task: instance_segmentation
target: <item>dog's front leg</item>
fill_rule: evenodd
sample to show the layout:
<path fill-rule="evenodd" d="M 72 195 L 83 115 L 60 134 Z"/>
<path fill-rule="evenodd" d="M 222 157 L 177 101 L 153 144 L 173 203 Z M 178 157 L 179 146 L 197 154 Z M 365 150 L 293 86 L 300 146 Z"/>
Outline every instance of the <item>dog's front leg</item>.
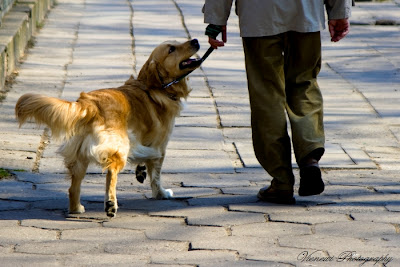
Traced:
<path fill-rule="evenodd" d="M 109 169 L 107 173 L 106 182 L 106 192 L 104 204 L 105 208 L 105 212 L 106 212 L 108 217 L 115 217 L 118 207 L 117 201 L 116 192 L 117 179 L 118 171 L 114 169 Z"/>
<path fill-rule="evenodd" d="M 173 197 L 173 193 L 171 189 L 164 189 L 161 185 L 160 177 L 161 175 L 161 170 L 162 164 L 164 160 L 164 156 L 160 157 L 162 158 L 153 159 L 146 162 L 149 178 L 150 176 L 150 182 L 152 190 L 152 194 L 153 198 L 158 199 L 169 199 Z"/>

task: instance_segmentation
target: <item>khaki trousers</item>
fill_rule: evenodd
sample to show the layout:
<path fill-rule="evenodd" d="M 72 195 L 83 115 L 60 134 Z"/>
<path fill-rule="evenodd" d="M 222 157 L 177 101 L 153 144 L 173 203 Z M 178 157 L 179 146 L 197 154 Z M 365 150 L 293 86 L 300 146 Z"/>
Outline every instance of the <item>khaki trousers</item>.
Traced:
<path fill-rule="evenodd" d="M 297 162 L 300 166 L 303 160 L 313 152 L 318 161 L 324 152 L 323 99 L 316 79 L 321 67 L 321 41 L 319 32 L 309 33 L 287 32 L 275 36 L 259 37 L 249 37 L 243 38 L 243 42 L 251 110 L 251 118 L 253 145 L 257 159 L 266 171 L 274 178 L 272 182 L 279 189 L 293 189 L 294 179 L 291 158 L 291 142 L 287 130 L 287 116 L 289 119 L 292 131 L 292 142 Z"/>

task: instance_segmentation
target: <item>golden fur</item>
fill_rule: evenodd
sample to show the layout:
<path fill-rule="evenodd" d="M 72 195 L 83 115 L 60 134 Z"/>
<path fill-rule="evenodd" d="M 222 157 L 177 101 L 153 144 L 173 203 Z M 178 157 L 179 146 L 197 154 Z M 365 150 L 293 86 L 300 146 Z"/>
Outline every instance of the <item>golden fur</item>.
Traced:
<path fill-rule="evenodd" d="M 117 88 L 96 90 L 88 93 L 82 92 L 77 102 L 72 102 L 37 94 L 26 94 L 20 97 L 15 108 L 16 116 L 21 126 L 25 122 L 30 119 L 34 119 L 37 124 L 45 124 L 49 126 L 54 137 L 66 139 L 59 151 L 63 157 L 71 179 L 71 186 L 69 190 L 69 213 L 83 213 L 85 209 L 80 202 L 80 185 L 85 175 L 89 163 L 94 162 L 100 164 L 103 170 L 107 170 L 106 183 L 105 210 L 108 216 L 114 217 L 118 208 L 116 194 L 117 175 L 125 166 L 128 160 L 138 164 L 145 164 L 150 180 L 153 197 L 157 199 L 172 198 L 172 191 L 163 189 L 160 183 L 161 168 L 164 158 L 167 144 L 174 125 L 175 118 L 181 111 L 181 98 L 186 98 L 190 92 L 185 78 L 165 89 L 163 85 L 191 71 L 201 65 L 195 60 L 187 60 L 200 49 L 197 40 L 193 40 L 184 43 L 166 42 L 155 48 L 136 79 L 132 77 L 126 81 L 124 85 Z M 182 62 L 187 63 L 182 68 Z"/>

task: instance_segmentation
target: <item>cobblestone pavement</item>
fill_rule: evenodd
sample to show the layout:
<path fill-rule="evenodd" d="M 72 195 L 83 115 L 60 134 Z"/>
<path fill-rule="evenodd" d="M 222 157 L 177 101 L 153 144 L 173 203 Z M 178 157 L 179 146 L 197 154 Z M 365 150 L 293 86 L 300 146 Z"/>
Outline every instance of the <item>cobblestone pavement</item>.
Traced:
<path fill-rule="evenodd" d="M 164 41 L 172 39 L 181 41 L 197 37 L 202 45 L 199 56 L 208 48 L 201 11 L 202 1 L 186 0 L 59 0 L 49 15 L 44 26 L 36 37 L 34 47 L 29 50 L 6 97 L 0 104 L 0 167 L 10 171 L 12 176 L 0 180 L 0 266 L 93 266 L 98 265 L 143 266 L 400 266 L 400 143 L 400 8 L 397 2 L 371 3 L 359 2 L 353 10 L 351 34 L 340 43 L 330 43 L 327 32 L 323 32 L 323 67 L 320 77 L 325 103 L 325 120 L 327 139 L 327 153 L 321 162 L 326 189 L 322 195 L 311 197 L 296 197 L 298 203 L 293 206 L 275 205 L 257 201 L 256 192 L 270 182 L 270 178 L 257 163 L 252 150 L 247 90 L 241 41 L 238 35 L 237 17 L 232 14 L 228 27 L 229 33 L 226 47 L 213 52 L 202 68 L 192 73 L 190 83 L 193 90 L 182 115 L 178 120 L 167 153 L 162 179 L 167 188 L 172 188 L 177 198 L 173 200 L 157 201 L 152 199 L 149 183 L 139 184 L 135 181 L 132 165 L 127 167 L 118 181 L 119 213 L 115 219 L 109 220 L 103 211 L 104 176 L 98 167 L 91 166 L 82 186 L 82 196 L 87 213 L 77 216 L 67 216 L 67 190 L 69 186 L 61 158 L 55 153 L 59 145 L 48 138 L 48 131 L 30 124 L 19 129 L 14 117 L 15 102 L 22 93 L 37 92 L 72 100 L 82 91 L 119 86 L 132 74 L 136 74 L 155 46 Z"/>

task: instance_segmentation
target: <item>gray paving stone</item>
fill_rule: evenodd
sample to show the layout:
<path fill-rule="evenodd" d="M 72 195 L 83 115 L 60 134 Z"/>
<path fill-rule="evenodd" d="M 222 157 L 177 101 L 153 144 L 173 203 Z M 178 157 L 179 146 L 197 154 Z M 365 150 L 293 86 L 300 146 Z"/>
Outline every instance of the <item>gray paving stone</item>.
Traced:
<path fill-rule="evenodd" d="M 232 163 L 227 153 L 223 151 L 217 150 L 198 150 L 194 151 L 180 150 L 167 150 L 167 155 L 164 162 L 163 167 L 164 172 L 181 173 L 234 173 Z M 186 164 L 182 164 L 183 161 Z"/>
<path fill-rule="evenodd" d="M 377 223 L 354 221 L 349 221 L 347 222 L 339 222 L 325 223 L 316 225 L 315 230 L 316 234 L 326 235 L 330 236 L 349 237 L 361 238 L 365 238 L 387 234 L 395 234 L 396 230 L 394 226 L 390 224 L 384 223 Z"/>
<path fill-rule="evenodd" d="M 62 257 L 62 261 L 64 265 L 73 266 L 80 266 L 84 265 L 89 266 L 109 266 L 115 264 L 119 266 L 146 266 L 149 261 L 149 257 L 146 255 L 139 255 L 119 254 L 103 253 L 91 253 L 89 254 L 79 253 L 72 255 L 67 255 Z"/>
<path fill-rule="evenodd" d="M 266 220 L 263 214 L 240 212 L 227 211 L 224 207 L 219 206 L 205 207 L 199 207 L 188 207 L 184 209 L 167 211 L 162 211 L 151 213 L 151 215 L 165 216 L 184 217 L 189 225 L 198 226 L 206 225 L 207 226 L 224 226 L 239 225 L 260 222 L 265 222 Z"/>
<path fill-rule="evenodd" d="M 9 245 L 22 243 L 35 241 L 38 242 L 48 241 L 52 240 L 56 240 L 57 235 L 56 231 L 40 229 L 35 228 L 31 227 L 4 227 L 0 229 L 0 237 L 1 235 L 0 243 L 3 245 Z"/>
<path fill-rule="evenodd" d="M 146 231 L 146 235 L 149 239 L 154 240 L 172 240 L 192 242 L 198 240 L 202 240 L 207 239 L 211 236 L 216 237 L 223 237 L 227 235 L 226 230 L 222 227 L 204 226 L 202 227 L 194 226 L 178 225 L 176 226 L 172 226 L 165 228 L 158 228 L 150 229 Z"/>
<path fill-rule="evenodd" d="M 55 241 L 47 241 L 38 243 L 38 242 L 27 243 L 18 245 L 15 248 L 15 252 L 20 253 L 32 254 L 53 255 L 75 254 L 78 253 L 90 253 L 101 252 L 103 251 L 103 247 L 97 243 L 88 243 L 85 241 L 75 241 L 77 240 L 69 241 L 57 240 Z"/>
<path fill-rule="evenodd" d="M 174 265 L 181 264 L 187 264 L 205 266 L 217 266 L 237 261 L 237 256 L 236 252 L 223 250 L 224 251 L 204 250 L 194 250 L 181 253 L 177 254 L 173 252 L 165 253 L 158 253 L 151 256 L 151 263 L 174 264 Z"/>
<path fill-rule="evenodd" d="M 243 203 L 253 203 L 258 201 L 258 198 L 256 196 L 240 195 L 235 195 L 217 194 L 219 195 L 215 195 L 206 197 L 201 197 L 193 199 L 188 199 L 188 204 L 191 206 L 225 206 L 236 203 L 236 204 Z"/>
<path fill-rule="evenodd" d="M 172 134 L 171 139 L 168 145 L 168 149 L 185 149 L 212 150 L 223 149 L 223 144 L 224 140 L 221 131 L 217 129 L 200 127 L 175 127 Z"/>
<path fill-rule="evenodd" d="M 306 234 L 311 234 L 311 227 L 307 225 L 290 223 L 272 222 L 268 222 L 264 223 L 256 223 L 244 225 L 232 226 L 232 236 L 239 236 L 244 237 L 251 236 L 249 237 L 269 238 L 273 239 L 279 236 L 286 236 Z"/>
<path fill-rule="evenodd" d="M 315 212 L 311 211 L 303 212 L 299 211 L 285 212 L 274 211 L 276 212 L 268 212 L 269 220 L 271 221 L 284 222 L 293 223 L 316 224 L 331 222 L 340 222 L 338 221 L 345 222 L 350 220 L 345 214 L 336 214 L 328 212 Z"/>
<path fill-rule="evenodd" d="M 229 206 L 229 210 L 234 211 L 252 212 L 259 213 L 267 214 L 267 213 L 276 211 L 281 212 L 289 212 L 287 213 L 296 212 L 306 212 L 307 210 L 308 209 L 303 206 L 297 205 L 283 205 L 270 203 L 262 202 L 258 202 L 256 203 L 230 204 Z"/>
<path fill-rule="evenodd" d="M 195 174 L 186 175 L 181 179 L 183 186 L 188 187 L 200 187 L 221 188 L 235 186 L 250 186 L 250 180 L 235 177 L 235 179 L 229 179 L 232 177 L 228 175 L 212 174 L 206 174 L 208 173 L 203 174 L 193 173 Z"/>
<path fill-rule="evenodd" d="M 372 214 L 366 213 L 357 213 L 351 214 L 356 221 L 365 221 L 369 222 L 386 223 L 397 224 L 400 220 L 400 213 L 396 212 L 392 212 L 384 211 L 382 212 L 376 212 Z"/>
<path fill-rule="evenodd" d="M 2 255 L 2 265 L 5 266 L 33 266 L 37 267 L 44 266 L 57 266 L 61 265 L 60 257 L 59 256 L 51 255 L 37 255 L 33 254 L 17 253 L 14 253 L 10 254 Z"/>
<path fill-rule="evenodd" d="M 24 210 L 28 207 L 29 203 L 24 202 L 12 201 L 1 201 L 0 204 L 0 211 L 18 210 Z"/>
<path fill-rule="evenodd" d="M 160 253 L 166 253 L 170 252 L 181 253 L 189 250 L 189 244 L 186 242 L 171 241 L 161 240 L 156 240 L 141 239 L 131 242 L 119 242 L 115 244 L 105 244 L 105 252 L 115 254 L 124 254 L 145 255 L 149 256 Z"/>
<path fill-rule="evenodd" d="M 80 220 L 67 219 L 61 220 L 50 220 L 44 221 L 46 220 L 32 219 L 28 219 L 24 220 L 21 220 L 20 224 L 21 226 L 30 227 L 34 227 L 43 229 L 56 230 L 62 230 L 83 229 L 100 227 L 101 225 L 98 223 L 93 221 L 87 220 L 88 221 Z"/>

